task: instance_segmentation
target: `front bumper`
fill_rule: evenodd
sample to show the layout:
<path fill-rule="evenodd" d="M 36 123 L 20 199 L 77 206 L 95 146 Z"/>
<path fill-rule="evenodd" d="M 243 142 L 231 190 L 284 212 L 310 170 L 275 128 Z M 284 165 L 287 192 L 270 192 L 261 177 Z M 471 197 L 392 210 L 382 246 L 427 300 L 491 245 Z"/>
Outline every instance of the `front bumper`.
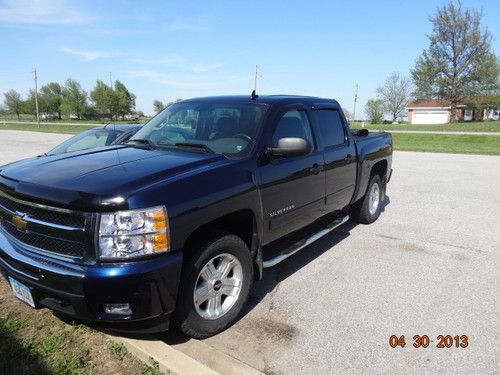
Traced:
<path fill-rule="evenodd" d="M 9 276 L 29 287 L 37 307 L 46 307 L 56 312 L 75 319 L 95 323 L 98 327 L 109 328 L 114 330 L 146 333 L 168 330 L 170 315 L 174 311 L 182 264 L 182 252 L 178 251 L 138 261 L 123 263 L 96 263 L 92 265 L 75 264 L 54 259 L 31 251 L 8 238 L 0 231 L 0 273 L 5 277 Z M 120 304 L 129 303 L 132 311 L 130 316 L 113 315 L 105 313 L 103 304 Z"/>

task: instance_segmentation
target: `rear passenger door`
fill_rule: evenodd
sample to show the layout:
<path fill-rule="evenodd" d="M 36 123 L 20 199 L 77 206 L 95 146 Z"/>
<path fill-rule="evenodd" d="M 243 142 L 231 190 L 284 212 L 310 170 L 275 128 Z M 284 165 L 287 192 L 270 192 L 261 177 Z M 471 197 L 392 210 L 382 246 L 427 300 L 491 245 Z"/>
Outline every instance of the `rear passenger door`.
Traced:
<path fill-rule="evenodd" d="M 325 106 L 313 106 L 313 112 L 314 118 L 320 134 L 320 137 L 324 152 L 324 157 L 326 181 L 326 207 L 327 211 L 341 210 L 349 204 L 354 193 L 357 173 L 356 152 L 355 146 L 348 131 L 347 125 L 338 108 Z"/>

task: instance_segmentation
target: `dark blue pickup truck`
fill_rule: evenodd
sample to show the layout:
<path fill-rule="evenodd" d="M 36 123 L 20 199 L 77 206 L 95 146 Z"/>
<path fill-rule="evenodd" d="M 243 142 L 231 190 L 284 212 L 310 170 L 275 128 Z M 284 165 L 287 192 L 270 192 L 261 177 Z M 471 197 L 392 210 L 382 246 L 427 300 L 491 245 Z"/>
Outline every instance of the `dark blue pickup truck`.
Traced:
<path fill-rule="evenodd" d="M 171 322 L 192 337 L 207 337 L 227 328 L 237 319 L 247 299 L 252 282 L 260 278 L 264 269 L 275 265 L 347 221 L 350 217 L 357 222 L 370 223 L 378 218 L 392 169 L 392 141 L 389 133 L 352 132 L 338 103 L 334 100 L 299 96 L 252 96 L 203 97 L 172 104 L 151 120 L 125 144 L 20 161 L 0 168 L 0 270 L 9 282 L 15 295 L 34 308 L 46 307 L 66 316 L 119 330 L 142 332 L 165 331 Z"/>

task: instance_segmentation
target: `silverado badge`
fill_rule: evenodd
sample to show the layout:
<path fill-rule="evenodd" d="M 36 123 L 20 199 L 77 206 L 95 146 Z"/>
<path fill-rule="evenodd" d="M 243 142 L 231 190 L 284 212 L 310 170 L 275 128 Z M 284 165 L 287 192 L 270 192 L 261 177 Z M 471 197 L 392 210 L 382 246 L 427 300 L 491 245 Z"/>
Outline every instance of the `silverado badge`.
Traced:
<path fill-rule="evenodd" d="M 20 216 L 16 215 L 15 214 L 12 218 L 12 222 L 18 229 L 22 230 L 26 229 L 28 223 Z"/>

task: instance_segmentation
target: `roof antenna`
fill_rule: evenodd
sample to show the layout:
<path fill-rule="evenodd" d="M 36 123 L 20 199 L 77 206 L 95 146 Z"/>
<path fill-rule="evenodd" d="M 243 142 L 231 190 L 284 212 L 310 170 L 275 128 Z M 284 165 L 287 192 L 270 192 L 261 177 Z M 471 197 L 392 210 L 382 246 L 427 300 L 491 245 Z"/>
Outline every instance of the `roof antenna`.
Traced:
<path fill-rule="evenodd" d="M 256 100 L 258 97 L 258 95 L 256 93 L 257 85 L 258 69 L 258 65 L 256 65 L 255 68 L 254 85 L 254 90 L 252 91 L 251 98 L 252 100 Z"/>

